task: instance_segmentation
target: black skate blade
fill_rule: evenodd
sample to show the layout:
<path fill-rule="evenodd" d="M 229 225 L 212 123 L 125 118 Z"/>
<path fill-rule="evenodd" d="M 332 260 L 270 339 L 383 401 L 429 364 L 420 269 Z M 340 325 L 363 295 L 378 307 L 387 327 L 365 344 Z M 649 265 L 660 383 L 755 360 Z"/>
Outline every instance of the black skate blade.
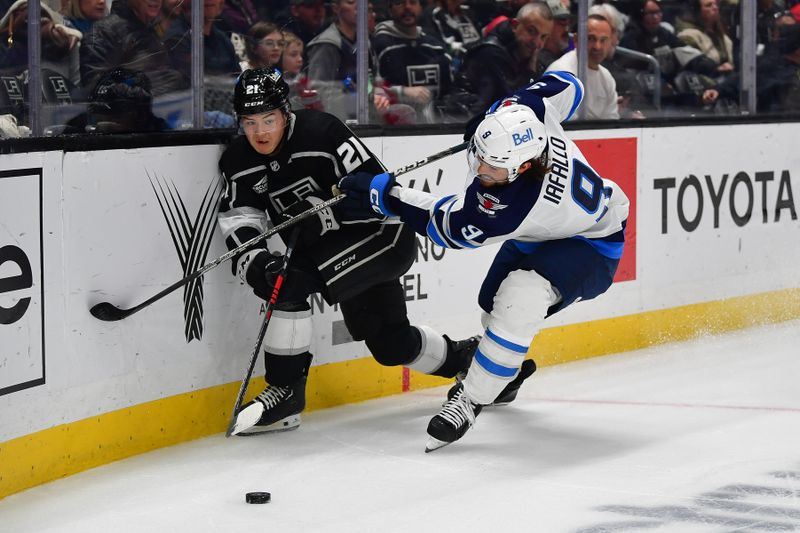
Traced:
<path fill-rule="evenodd" d="M 436 450 L 451 444 L 451 442 L 442 441 L 433 437 L 429 437 L 429 439 L 426 445 L 425 453 L 429 453 Z"/>

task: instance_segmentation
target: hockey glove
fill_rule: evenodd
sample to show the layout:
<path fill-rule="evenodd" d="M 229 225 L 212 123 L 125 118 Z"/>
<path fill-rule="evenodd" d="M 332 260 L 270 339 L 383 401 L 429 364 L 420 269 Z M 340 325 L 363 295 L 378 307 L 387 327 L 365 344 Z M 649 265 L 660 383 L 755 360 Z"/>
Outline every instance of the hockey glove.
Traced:
<path fill-rule="evenodd" d="M 397 185 L 394 176 L 387 172 L 374 176 L 366 172 L 357 172 L 343 178 L 339 183 L 339 187 L 348 197 L 342 202 L 341 209 L 350 216 L 359 216 L 363 218 L 375 217 L 375 214 L 389 217 L 397 215 L 389 208 L 389 191 Z"/>
<path fill-rule="evenodd" d="M 278 254 L 273 254 L 264 248 L 257 250 L 252 250 L 242 255 L 237 264 L 237 272 L 241 280 L 248 284 L 253 290 L 256 296 L 265 300 L 269 300 L 274 288 L 277 277 L 283 265 L 284 259 L 282 255 Z"/>
<path fill-rule="evenodd" d="M 300 223 L 304 225 L 304 238 L 308 239 L 312 234 L 315 236 L 321 236 L 330 231 L 338 230 L 340 226 L 331 208 L 328 207 L 317 212 L 315 216 L 311 216 Z M 308 196 L 303 200 L 293 204 L 280 214 L 281 219 L 280 223 L 289 220 L 322 202 L 322 200 L 314 196 Z"/>

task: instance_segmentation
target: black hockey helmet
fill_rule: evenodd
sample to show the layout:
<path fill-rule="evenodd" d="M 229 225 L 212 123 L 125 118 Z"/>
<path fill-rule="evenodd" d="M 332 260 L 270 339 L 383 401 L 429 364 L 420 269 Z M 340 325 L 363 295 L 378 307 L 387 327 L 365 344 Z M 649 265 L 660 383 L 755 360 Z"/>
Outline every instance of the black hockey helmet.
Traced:
<path fill-rule="evenodd" d="M 238 116 L 265 113 L 277 109 L 289 110 L 289 103 L 288 99 L 289 87 L 283 78 L 281 71 L 272 67 L 245 70 L 238 78 L 234 91 L 234 110 Z"/>

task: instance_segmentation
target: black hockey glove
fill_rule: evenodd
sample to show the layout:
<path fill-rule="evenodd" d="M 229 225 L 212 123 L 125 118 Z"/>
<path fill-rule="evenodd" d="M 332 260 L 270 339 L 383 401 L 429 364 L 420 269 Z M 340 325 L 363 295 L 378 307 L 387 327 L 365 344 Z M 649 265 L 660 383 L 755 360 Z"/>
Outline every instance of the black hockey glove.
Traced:
<path fill-rule="evenodd" d="M 303 227 L 301 241 L 307 245 L 328 232 L 338 230 L 340 226 L 331 207 L 327 207 L 300 222 Z M 312 208 L 323 201 L 315 196 L 308 196 L 303 200 L 295 203 L 279 214 L 280 218 L 277 222 L 282 223 L 291 219 L 307 210 Z"/>
<path fill-rule="evenodd" d="M 270 253 L 267 249 L 261 249 L 259 250 L 252 250 L 246 253 L 239 259 L 237 270 L 240 278 L 252 288 L 256 296 L 265 300 L 269 300 L 274 288 L 277 277 L 284 263 L 284 259 L 283 255 Z"/>
<path fill-rule="evenodd" d="M 391 216 L 395 216 L 394 210 L 390 208 L 390 201 L 389 191 L 397 185 L 393 176 L 387 172 L 376 175 L 365 172 L 357 172 L 341 179 L 338 185 L 340 189 L 347 196 L 339 205 L 342 212 L 347 218 L 362 219 Z"/>

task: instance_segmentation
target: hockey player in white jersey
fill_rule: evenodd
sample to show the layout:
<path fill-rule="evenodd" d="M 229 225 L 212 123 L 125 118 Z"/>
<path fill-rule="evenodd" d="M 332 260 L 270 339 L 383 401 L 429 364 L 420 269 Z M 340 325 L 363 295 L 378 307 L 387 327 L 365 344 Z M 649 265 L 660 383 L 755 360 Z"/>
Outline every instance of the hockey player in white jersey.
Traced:
<path fill-rule="evenodd" d="M 498 242 L 503 242 L 481 286 L 479 297 L 485 331 L 465 379 L 451 389 L 443 409 L 429 422 L 427 452 L 460 439 L 473 424 L 484 405 L 491 404 L 508 383 L 518 377 L 529 346 L 546 318 L 578 300 L 592 299 L 606 291 L 611 284 L 623 250 L 629 199 L 616 183 L 597 174 L 574 143 L 566 135 L 561 124 L 572 116 L 581 102 L 583 91 L 581 82 L 568 72 L 548 72 L 533 84 L 494 104 L 479 124 L 471 138 L 467 187 L 461 194 L 442 197 L 398 186 L 390 174 L 356 174 L 343 179 L 339 186 L 353 200 L 386 216 L 396 216 L 437 244 L 453 249 L 467 249 Z"/>

